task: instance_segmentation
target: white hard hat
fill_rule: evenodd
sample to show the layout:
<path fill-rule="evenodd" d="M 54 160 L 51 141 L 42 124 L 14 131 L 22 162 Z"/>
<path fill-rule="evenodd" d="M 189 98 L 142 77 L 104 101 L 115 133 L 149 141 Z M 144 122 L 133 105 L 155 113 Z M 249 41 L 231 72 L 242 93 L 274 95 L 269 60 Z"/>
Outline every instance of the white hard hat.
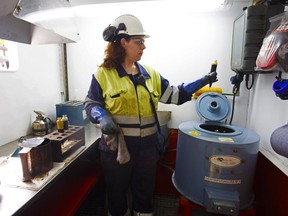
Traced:
<path fill-rule="evenodd" d="M 124 14 L 126 15 L 122 15 L 115 19 L 116 20 L 103 31 L 103 37 L 105 41 L 111 41 L 109 42 L 116 40 L 118 35 L 139 36 L 137 35 L 146 37 L 150 37 L 149 36 L 145 31 L 142 24 L 139 19 L 135 16 L 130 14 Z"/>

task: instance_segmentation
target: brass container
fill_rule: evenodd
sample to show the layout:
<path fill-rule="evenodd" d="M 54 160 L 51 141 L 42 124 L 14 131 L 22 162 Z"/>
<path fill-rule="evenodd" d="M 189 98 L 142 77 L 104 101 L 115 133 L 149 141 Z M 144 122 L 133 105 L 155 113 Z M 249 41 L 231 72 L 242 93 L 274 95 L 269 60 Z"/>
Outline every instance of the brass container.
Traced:
<path fill-rule="evenodd" d="M 49 126 L 49 124 L 47 120 L 49 118 L 45 117 L 45 114 L 39 111 L 33 111 L 37 114 L 36 119 L 33 123 L 32 126 L 32 130 L 34 135 L 37 136 L 44 136 L 48 134 Z"/>

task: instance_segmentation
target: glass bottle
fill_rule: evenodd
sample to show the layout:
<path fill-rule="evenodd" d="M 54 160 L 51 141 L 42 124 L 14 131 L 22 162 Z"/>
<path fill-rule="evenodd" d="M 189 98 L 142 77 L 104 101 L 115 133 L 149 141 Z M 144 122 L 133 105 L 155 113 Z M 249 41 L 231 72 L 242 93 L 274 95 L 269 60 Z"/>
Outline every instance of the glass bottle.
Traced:
<path fill-rule="evenodd" d="M 61 117 L 58 117 L 56 123 L 58 132 L 64 132 L 64 124 Z"/>
<path fill-rule="evenodd" d="M 69 126 L 69 123 L 67 115 L 62 115 L 62 119 L 64 127 L 64 130 L 68 130 Z"/>

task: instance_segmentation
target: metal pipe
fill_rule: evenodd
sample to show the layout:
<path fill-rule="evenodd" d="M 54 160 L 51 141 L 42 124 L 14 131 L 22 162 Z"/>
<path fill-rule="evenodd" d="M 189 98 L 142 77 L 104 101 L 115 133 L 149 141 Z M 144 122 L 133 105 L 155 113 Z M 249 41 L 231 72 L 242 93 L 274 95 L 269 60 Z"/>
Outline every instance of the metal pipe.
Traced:
<path fill-rule="evenodd" d="M 64 99 L 65 101 L 69 101 L 69 90 L 68 79 L 68 75 L 67 58 L 67 47 L 66 43 L 64 44 L 63 45 L 63 51 L 64 63 L 63 61 L 64 65 L 63 77 L 64 91 Z"/>

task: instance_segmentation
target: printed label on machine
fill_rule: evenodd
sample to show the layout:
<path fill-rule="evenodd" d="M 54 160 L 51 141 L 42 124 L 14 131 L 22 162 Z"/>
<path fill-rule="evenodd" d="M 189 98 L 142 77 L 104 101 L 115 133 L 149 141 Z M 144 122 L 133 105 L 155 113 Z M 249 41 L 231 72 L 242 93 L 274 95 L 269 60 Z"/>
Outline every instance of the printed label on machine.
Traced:
<path fill-rule="evenodd" d="M 215 183 L 224 184 L 241 184 L 241 180 L 239 179 L 238 181 L 237 179 L 235 180 L 222 179 L 216 178 L 205 176 L 204 180 L 205 179 L 207 181 Z"/>
<path fill-rule="evenodd" d="M 220 167 L 229 168 L 237 166 L 241 163 L 241 158 L 235 156 L 219 155 L 214 155 L 209 158 L 209 160 L 212 164 Z"/>
<path fill-rule="evenodd" d="M 234 143 L 234 140 L 232 138 L 224 137 L 218 137 L 218 140 L 222 142 L 225 142 Z"/>

